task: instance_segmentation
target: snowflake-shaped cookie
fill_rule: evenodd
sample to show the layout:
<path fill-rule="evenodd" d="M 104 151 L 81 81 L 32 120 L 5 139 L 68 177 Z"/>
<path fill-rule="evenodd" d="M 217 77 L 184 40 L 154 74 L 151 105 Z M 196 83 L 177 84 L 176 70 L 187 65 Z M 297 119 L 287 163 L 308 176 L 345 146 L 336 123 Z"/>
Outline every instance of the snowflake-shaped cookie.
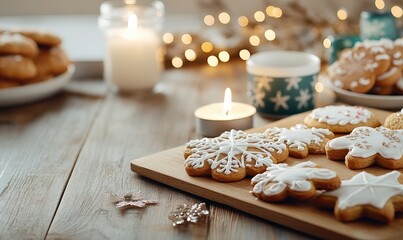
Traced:
<path fill-rule="evenodd" d="M 351 169 L 360 169 L 368 167 L 375 164 L 388 169 L 398 169 L 403 168 L 403 130 L 393 130 L 383 127 L 374 128 L 368 127 L 358 127 L 353 130 L 351 134 L 331 140 L 326 144 L 326 155 L 331 160 L 345 160 L 346 165 Z"/>
<path fill-rule="evenodd" d="M 347 222 L 356 220 L 362 217 L 366 216 L 378 221 L 387 222 L 393 220 L 395 211 L 402 211 L 403 209 L 396 206 L 402 206 L 403 202 L 403 186 L 401 183 L 401 174 L 396 170 L 380 176 L 375 176 L 362 171 L 349 180 L 342 181 L 340 188 L 322 194 L 314 201 L 320 206 L 330 208 L 335 207 L 335 215 L 338 220 Z"/>
<path fill-rule="evenodd" d="M 252 192 L 257 197 L 265 201 L 274 202 L 283 201 L 289 196 L 298 199 L 303 200 L 311 198 L 315 195 L 316 189 L 333 190 L 340 186 L 340 180 L 335 172 L 328 169 L 320 168 L 313 162 L 307 161 L 308 162 L 303 162 L 293 166 L 289 166 L 286 164 L 274 164 L 266 169 L 267 171 L 252 178 L 251 182 L 254 186 Z"/>
<path fill-rule="evenodd" d="M 317 128 L 309 128 L 302 124 L 297 124 L 296 126 L 289 128 L 280 128 L 276 127 L 267 129 L 265 133 L 267 137 L 279 142 L 285 143 L 288 147 L 290 156 L 299 158 L 303 158 L 307 157 L 308 153 L 317 154 L 325 154 L 325 146 L 328 140 L 334 137 L 333 133 L 327 129 Z"/>
<path fill-rule="evenodd" d="M 184 153 L 185 159 L 185 169 L 190 176 L 206 176 L 211 175 L 216 181 L 228 182 L 237 181 L 243 179 L 246 175 L 251 176 L 264 172 L 268 166 L 274 163 L 285 161 L 288 156 L 288 151 L 285 144 L 277 142 L 266 138 L 265 134 L 259 133 L 248 134 L 242 131 L 232 130 L 222 133 L 219 137 L 213 138 L 205 138 L 197 140 L 192 140 L 186 144 L 186 149 Z"/>
<path fill-rule="evenodd" d="M 373 47 L 369 49 L 364 47 L 360 48 L 354 48 L 343 51 L 339 60 L 334 63 L 329 67 L 328 71 L 333 83 L 336 87 L 361 93 L 365 93 L 371 90 L 375 83 L 376 76 L 385 72 L 389 69 L 390 63 L 391 61 L 389 56 L 382 47 Z"/>

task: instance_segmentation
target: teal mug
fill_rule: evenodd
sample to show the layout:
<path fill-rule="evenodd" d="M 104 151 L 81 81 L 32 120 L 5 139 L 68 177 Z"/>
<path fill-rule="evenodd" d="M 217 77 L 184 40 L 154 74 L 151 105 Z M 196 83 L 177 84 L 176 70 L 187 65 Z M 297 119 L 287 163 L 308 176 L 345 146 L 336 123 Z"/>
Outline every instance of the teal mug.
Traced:
<path fill-rule="evenodd" d="M 314 109 L 315 84 L 320 68 L 320 59 L 316 56 L 312 54 L 304 52 L 288 51 L 269 51 L 267 52 L 260 52 L 255 54 L 247 61 L 248 83 L 248 92 L 257 111 L 264 116 L 274 118 L 280 118 Z"/>

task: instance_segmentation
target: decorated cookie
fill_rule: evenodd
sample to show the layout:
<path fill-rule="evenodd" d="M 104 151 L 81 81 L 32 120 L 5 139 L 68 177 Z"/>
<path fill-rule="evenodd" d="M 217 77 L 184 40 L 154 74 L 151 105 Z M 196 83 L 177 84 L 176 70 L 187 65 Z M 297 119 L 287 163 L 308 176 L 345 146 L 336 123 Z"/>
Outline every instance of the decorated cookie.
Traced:
<path fill-rule="evenodd" d="M 330 140 L 326 146 L 326 155 L 331 160 L 344 160 L 348 168 L 353 169 L 360 169 L 368 167 L 375 164 L 388 169 L 398 169 L 403 168 L 403 130 L 393 130 L 383 127 L 374 128 L 368 127 L 359 127 L 354 129 L 351 134 Z"/>
<path fill-rule="evenodd" d="M 367 126 L 376 127 L 381 125 L 380 123 L 374 116 L 370 111 L 362 107 L 357 106 L 333 105 L 324 107 L 313 110 L 311 114 L 304 119 L 304 123 L 309 127 L 326 128 L 335 133 L 347 133 L 351 132 L 355 128 L 361 126 Z"/>
<path fill-rule="evenodd" d="M 0 34 L 0 55 L 22 55 L 26 57 L 31 57 L 35 56 L 38 52 L 38 48 L 34 41 L 32 39 L 28 38 L 16 33 L 4 32 Z"/>
<path fill-rule="evenodd" d="M 333 191 L 329 191 L 322 194 L 315 199 L 316 205 L 327 208 L 334 208 L 334 213 L 337 219 L 344 222 L 354 221 L 362 217 L 366 217 L 383 222 L 391 222 L 394 218 L 395 212 L 403 212 L 403 187 L 401 174 L 396 170 L 380 176 L 374 176 L 364 171 L 359 173 L 349 180 L 342 180 L 341 187 Z"/>
<path fill-rule="evenodd" d="M 360 93 L 365 93 L 370 91 L 375 84 L 376 77 L 389 69 L 391 60 L 389 56 L 382 47 L 375 47 L 367 48 L 363 47 L 359 48 L 347 49 L 341 54 L 341 58 L 330 66 L 328 70 L 332 82 L 336 87 Z"/>
<path fill-rule="evenodd" d="M 386 118 L 384 125 L 386 127 L 393 130 L 403 129 L 403 107 L 400 112 L 397 112 L 390 115 Z"/>
<path fill-rule="evenodd" d="M 185 169 L 189 176 L 207 176 L 211 175 L 215 180 L 223 182 L 231 182 L 243 179 L 246 175 L 251 176 L 264 172 L 271 164 L 285 161 L 288 156 L 288 151 L 286 145 L 266 138 L 266 134 L 258 133 L 248 134 L 242 131 L 233 130 L 222 133 L 219 137 L 211 138 L 206 138 L 190 141 L 186 144 L 186 148 L 184 152 L 185 162 Z"/>
<path fill-rule="evenodd" d="M 61 39 L 57 36 L 51 33 L 43 31 L 25 30 L 19 30 L 21 31 L 16 31 L 20 34 L 32 39 L 41 47 L 52 47 L 59 46 L 61 42 Z"/>
<path fill-rule="evenodd" d="M 19 55 L 7 55 L 5 56 L 0 56 L 0 78 L 14 79 L 17 81 L 24 81 L 28 79 L 36 76 L 37 70 L 32 60 L 28 58 L 23 57 Z"/>
<path fill-rule="evenodd" d="M 376 75 L 376 80 L 375 85 L 382 87 L 390 87 L 394 85 L 402 76 L 401 71 L 403 68 L 403 45 L 400 45 L 399 39 L 395 41 L 395 42 L 389 39 L 383 39 L 379 40 L 366 40 L 361 43 L 356 44 L 355 48 L 365 48 L 369 49 L 379 47 L 384 47 L 385 51 L 389 56 L 391 60 L 390 68 L 385 72 L 377 76 Z"/>
<path fill-rule="evenodd" d="M 274 164 L 267 168 L 267 171 L 252 178 L 251 182 L 254 186 L 252 192 L 257 198 L 270 202 L 275 202 L 282 201 L 289 197 L 301 200 L 305 200 L 314 197 L 316 189 L 331 190 L 337 189 L 340 185 L 340 180 L 336 173 L 328 169 L 320 168 L 313 162 L 307 161 L 309 162 L 303 162 L 293 166 L 289 166 L 286 164 Z"/>
<path fill-rule="evenodd" d="M 287 146 L 289 151 L 289 155 L 295 157 L 299 158 L 303 158 L 307 157 L 308 153 L 315 154 L 325 154 L 325 146 L 328 140 L 334 137 L 333 133 L 327 129 L 317 128 L 309 128 L 301 124 L 299 124 L 289 129 L 287 128 L 278 128 L 276 127 L 267 129 L 265 133 L 269 138 L 275 141 L 285 143 Z"/>

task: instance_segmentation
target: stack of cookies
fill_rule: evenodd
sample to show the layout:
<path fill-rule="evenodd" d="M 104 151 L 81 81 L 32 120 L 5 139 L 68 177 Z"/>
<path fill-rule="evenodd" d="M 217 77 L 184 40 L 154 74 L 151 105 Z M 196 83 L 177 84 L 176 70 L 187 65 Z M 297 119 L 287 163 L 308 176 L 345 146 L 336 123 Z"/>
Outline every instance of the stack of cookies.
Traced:
<path fill-rule="evenodd" d="M 66 54 L 61 48 L 61 40 L 59 37 L 49 33 L 32 31 L 10 31 L 0 30 L 0 89 L 13 87 L 45 81 L 67 71 L 70 61 Z"/>
<path fill-rule="evenodd" d="M 358 43 L 351 49 L 347 49 L 342 52 L 338 60 L 329 67 L 328 72 L 334 86 L 347 90 L 359 93 L 366 93 L 384 95 L 399 94 L 403 94 L 403 37 L 394 41 L 389 39 L 373 40 L 368 40 Z"/>

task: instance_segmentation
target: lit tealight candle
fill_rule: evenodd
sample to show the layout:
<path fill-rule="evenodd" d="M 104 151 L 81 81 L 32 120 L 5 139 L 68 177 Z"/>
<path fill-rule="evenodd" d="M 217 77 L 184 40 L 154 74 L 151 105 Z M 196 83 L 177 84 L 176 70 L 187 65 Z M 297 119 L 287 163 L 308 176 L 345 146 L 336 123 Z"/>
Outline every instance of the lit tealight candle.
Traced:
<path fill-rule="evenodd" d="M 222 132 L 227 131 L 232 129 L 241 130 L 245 130 L 253 127 L 253 116 L 256 112 L 256 109 L 252 106 L 244 103 L 232 102 L 231 97 L 231 91 L 228 87 L 225 91 L 224 102 L 210 104 L 199 108 L 194 112 L 196 119 L 196 126 L 197 132 L 204 136 L 211 137 L 219 136 Z"/>

